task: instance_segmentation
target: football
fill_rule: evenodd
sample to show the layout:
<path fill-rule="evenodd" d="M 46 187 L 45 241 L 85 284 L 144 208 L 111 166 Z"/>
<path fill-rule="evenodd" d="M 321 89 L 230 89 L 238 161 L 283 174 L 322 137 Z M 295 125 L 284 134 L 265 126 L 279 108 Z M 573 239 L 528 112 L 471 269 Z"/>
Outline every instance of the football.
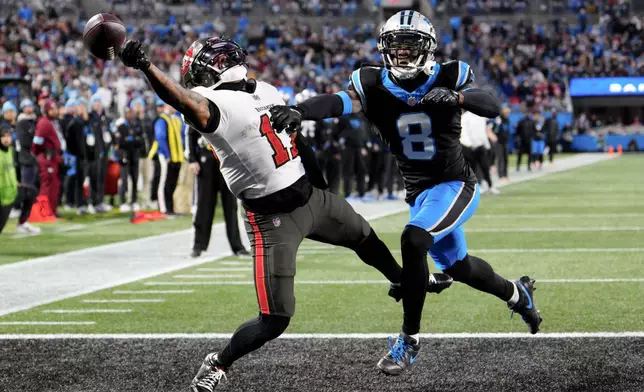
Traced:
<path fill-rule="evenodd" d="M 118 54 L 126 38 L 126 29 L 124 24 L 116 16 L 106 13 L 99 13 L 94 16 L 86 23 L 83 34 L 83 40 L 85 48 L 93 55 L 98 58 L 105 60 L 114 60 Z"/>

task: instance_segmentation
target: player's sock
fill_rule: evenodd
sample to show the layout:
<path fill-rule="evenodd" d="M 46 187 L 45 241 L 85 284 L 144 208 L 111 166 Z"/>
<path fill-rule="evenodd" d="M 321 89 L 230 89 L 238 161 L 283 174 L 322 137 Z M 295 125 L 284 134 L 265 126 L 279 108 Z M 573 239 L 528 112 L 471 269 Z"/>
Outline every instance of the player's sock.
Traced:
<path fill-rule="evenodd" d="M 403 294 L 402 298 L 404 315 L 402 330 L 405 334 L 413 336 L 419 333 L 421 317 L 426 294 L 429 274 L 427 262 L 427 251 L 433 243 L 433 238 L 428 232 L 418 227 L 407 225 L 404 230 L 401 237 L 401 249 L 403 261 L 403 266 L 401 278 L 401 282 L 403 289 Z"/>
<path fill-rule="evenodd" d="M 367 238 L 356 248 L 354 250 L 361 260 L 368 265 L 372 266 L 382 273 L 391 283 L 400 283 L 401 279 L 402 268 L 397 262 L 383 241 L 378 237 L 372 228 L 371 231 Z"/>
<path fill-rule="evenodd" d="M 519 290 L 517 287 L 517 286 L 514 282 L 513 285 L 514 289 L 512 297 L 507 301 L 509 305 L 514 305 L 518 302 L 520 297 Z"/>
<path fill-rule="evenodd" d="M 491 265 L 482 259 L 471 255 L 466 255 L 464 259 L 456 262 L 453 266 L 443 272 L 451 276 L 456 281 L 464 283 L 478 290 L 494 295 L 502 300 L 506 302 L 512 299 L 516 289 L 514 284 L 495 273 Z"/>
<path fill-rule="evenodd" d="M 257 318 L 249 320 L 243 323 L 235 332 L 224 349 L 217 354 L 217 363 L 222 367 L 227 368 L 231 366 L 233 362 L 247 354 L 263 346 L 265 343 L 278 337 L 284 332 L 289 324 L 291 318 L 281 316 L 261 314 Z"/>

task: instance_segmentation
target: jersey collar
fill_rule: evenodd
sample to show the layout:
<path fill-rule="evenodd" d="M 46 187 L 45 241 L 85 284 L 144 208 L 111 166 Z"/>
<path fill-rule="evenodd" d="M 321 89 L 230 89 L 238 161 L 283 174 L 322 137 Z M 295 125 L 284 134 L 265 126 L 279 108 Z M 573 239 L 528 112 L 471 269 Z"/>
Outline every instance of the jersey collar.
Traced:
<path fill-rule="evenodd" d="M 427 93 L 431 88 L 437 77 L 440 70 L 440 64 L 437 63 L 434 67 L 434 72 L 429 77 L 425 83 L 410 93 L 398 85 L 393 81 L 389 70 L 385 69 L 382 70 L 381 77 L 383 86 L 393 95 L 410 106 L 415 106 Z"/>

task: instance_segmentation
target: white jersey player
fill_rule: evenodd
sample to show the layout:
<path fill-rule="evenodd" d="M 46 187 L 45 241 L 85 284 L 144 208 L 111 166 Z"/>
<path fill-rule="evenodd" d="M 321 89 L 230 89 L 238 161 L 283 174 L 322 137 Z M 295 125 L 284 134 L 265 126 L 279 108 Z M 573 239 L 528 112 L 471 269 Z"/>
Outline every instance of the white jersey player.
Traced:
<path fill-rule="evenodd" d="M 260 315 L 243 323 L 222 350 L 207 356 L 190 386 L 194 392 L 211 391 L 218 385 L 233 362 L 283 333 L 295 311 L 294 282 L 296 252 L 303 239 L 308 238 L 353 249 L 363 261 L 379 270 L 393 284 L 389 294 L 396 298 L 401 298 L 400 277 L 401 269 L 389 251 L 362 216 L 358 215 L 345 200 L 325 190 L 313 186 L 301 158 L 307 153 L 306 145 L 298 144 L 285 133 L 277 134 L 271 126 L 269 108 L 283 104 L 281 96 L 275 88 L 265 83 L 247 79 L 244 50 L 232 41 L 219 38 L 210 38 L 195 41 L 185 54 L 182 66 L 182 84 L 178 83 L 150 63 L 139 41 L 127 41 L 119 55 L 124 64 L 142 71 L 159 97 L 182 113 L 187 121 L 211 143 L 221 163 L 221 170 L 228 187 L 242 202 L 246 211 L 246 228 L 251 243 L 254 260 L 254 278 Z M 432 282 L 433 291 L 439 291 L 451 285 L 451 278 L 443 276 Z"/>

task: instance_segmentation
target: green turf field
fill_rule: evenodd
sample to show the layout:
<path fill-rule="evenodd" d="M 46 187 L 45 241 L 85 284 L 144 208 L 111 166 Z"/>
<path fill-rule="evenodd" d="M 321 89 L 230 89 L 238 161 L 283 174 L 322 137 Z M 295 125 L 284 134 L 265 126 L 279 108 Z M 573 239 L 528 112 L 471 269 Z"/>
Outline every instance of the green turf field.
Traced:
<path fill-rule="evenodd" d="M 131 214 L 115 211 L 104 214 L 77 216 L 73 211 L 67 212 L 61 211 L 63 216 L 55 222 L 37 225 L 44 231 L 39 236 L 28 236 L 15 233 L 16 219 L 10 220 L 0 236 L 0 265 L 33 258 L 47 256 L 111 243 L 141 238 L 181 230 L 190 229 L 192 224 L 192 216 L 186 216 L 134 225 L 130 223 Z M 221 210 L 215 214 L 215 221 L 221 221 Z"/>
<path fill-rule="evenodd" d="M 506 187 L 500 197 L 484 196 L 476 214 L 465 226 L 471 253 L 487 259 L 502 275 L 513 278 L 528 274 L 537 280 L 536 302 L 544 318 L 543 332 L 598 331 L 644 331 L 644 224 L 644 170 L 644 156 L 628 156 Z M 0 322 L 19 321 L 66 321 L 89 322 L 82 325 L 28 326 L 0 325 L 0 333 L 188 333 L 231 332 L 243 321 L 257 313 L 251 260 L 228 258 L 169 274 L 0 317 Z M 296 282 L 297 310 L 288 332 L 315 333 L 370 333 L 398 331 L 401 320 L 401 306 L 387 296 L 387 284 L 377 282 L 383 277 L 345 250 L 307 241 L 300 249 Z M 526 328 L 518 315 L 510 320 L 510 312 L 499 300 L 456 283 L 449 291 L 428 297 L 424 313 L 423 332 L 524 332 Z M 374 227 L 399 259 L 399 234 L 407 220 L 406 213 L 375 220 Z M 57 313 L 66 310 L 107 310 L 121 313 Z M 99 301 L 133 299 L 153 301 L 116 303 Z M 140 290 L 174 291 L 154 293 L 133 293 Z M 587 280 L 615 278 L 614 282 L 596 282 Z"/>

